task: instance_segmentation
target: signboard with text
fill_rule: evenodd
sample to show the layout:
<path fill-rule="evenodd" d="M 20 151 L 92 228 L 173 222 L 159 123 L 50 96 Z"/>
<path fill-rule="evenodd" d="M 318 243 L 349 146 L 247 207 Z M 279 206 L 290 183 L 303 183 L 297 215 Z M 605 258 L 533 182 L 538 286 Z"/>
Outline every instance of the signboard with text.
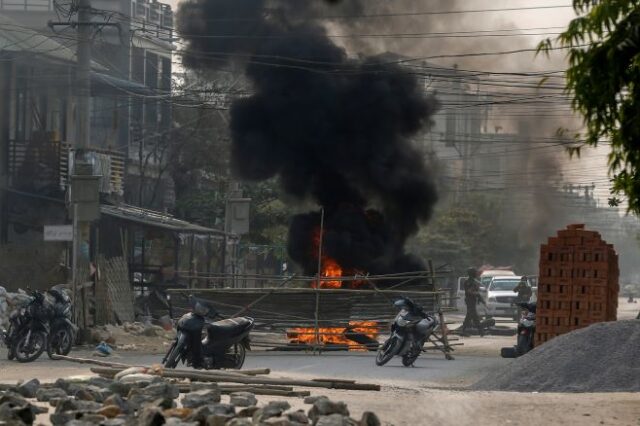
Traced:
<path fill-rule="evenodd" d="M 44 241 L 73 241 L 73 229 L 72 225 L 44 225 Z"/>

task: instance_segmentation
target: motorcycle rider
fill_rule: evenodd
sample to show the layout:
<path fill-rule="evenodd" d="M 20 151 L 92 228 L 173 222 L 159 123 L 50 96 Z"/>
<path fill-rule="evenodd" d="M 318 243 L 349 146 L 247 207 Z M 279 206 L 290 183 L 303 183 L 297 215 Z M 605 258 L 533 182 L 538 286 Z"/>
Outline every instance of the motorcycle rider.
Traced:
<path fill-rule="evenodd" d="M 464 284 L 465 296 L 465 302 L 467 311 L 461 330 L 462 334 L 464 334 L 467 328 L 473 326 L 478 328 L 479 334 L 482 338 L 484 335 L 484 330 L 482 329 L 477 310 L 477 305 L 484 302 L 480 293 L 480 283 L 477 278 L 477 272 L 475 268 L 468 268 L 467 272 L 468 276 Z"/>
<path fill-rule="evenodd" d="M 518 294 L 516 302 L 522 303 L 525 302 L 529 303 L 532 296 L 532 291 L 531 287 L 528 282 L 528 277 L 523 275 L 518 285 L 512 290 Z"/>

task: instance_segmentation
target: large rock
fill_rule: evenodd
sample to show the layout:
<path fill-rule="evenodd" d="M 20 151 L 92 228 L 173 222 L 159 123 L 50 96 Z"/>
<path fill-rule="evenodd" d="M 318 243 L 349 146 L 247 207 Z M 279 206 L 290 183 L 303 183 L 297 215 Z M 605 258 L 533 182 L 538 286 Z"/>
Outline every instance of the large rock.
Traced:
<path fill-rule="evenodd" d="M 288 417 L 284 417 L 280 416 L 281 417 L 272 417 L 267 419 L 260 422 L 260 425 L 269 426 L 297 426 L 298 424 L 291 421 Z"/>
<path fill-rule="evenodd" d="M 279 417 L 286 411 L 291 408 L 289 403 L 285 401 L 271 401 L 265 406 L 256 411 L 253 416 L 253 422 L 259 424 L 270 418 L 275 417 Z"/>
<path fill-rule="evenodd" d="M 171 408 L 174 406 L 173 400 L 179 396 L 179 390 L 176 386 L 166 382 L 161 382 L 153 384 L 141 389 L 139 388 L 135 388 L 131 389 L 127 400 L 131 407 L 135 409 L 138 409 L 146 404 L 151 404 L 157 407 L 161 407 L 166 409 Z"/>
<path fill-rule="evenodd" d="M 9 402 L 0 403 L 0 423 L 11 425 L 32 424 L 35 419 L 37 413 L 34 410 L 32 404 L 18 405 L 14 405 Z"/>
<path fill-rule="evenodd" d="M 206 423 L 206 426 L 226 426 L 227 422 L 231 420 L 234 417 L 231 415 L 220 415 L 218 414 L 207 417 Z"/>
<path fill-rule="evenodd" d="M 106 405 L 98 410 L 97 413 L 98 414 L 102 415 L 107 418 L 114 418 L 121 414 L 122 412 L 121 408 L 119 406 L 115 405 Z"/>
<path fill-rule="evenodd" d="M 297 424 L 300 424 L 305 425 L 309 423 L 309 419 L 308 417 L 303 410 L 297 410 L 299 411 L 295 411 L 286 413 L 286 416 L 293 422 Z"/>
<path fill-rule="evenodd" d="M 260 409 L 258 406 L 254 405 L 254 406 L 247 407 L 242 409 L 237 413 L 238 417 L 243 417 L 252 418 L 255 413 Z"/>
<path fill-rule="evenodd" d="M 221 394 L 219 390 L 215 389 L 211 389 L 207 390 L 203 390 L 187 393 L 182 399 L 182 405 L 187 408 L 195 408 L 220 402 L 221 398 Z"/>
<path fill-rule="evenodd" d="M 314 426 L 358 426 L 357 422 L 347 416 L 336 413 L 334 414 L 319 416 L 314 422 Z"/>
<path fill-rule="evenodd" d="M 43 402 L 47 402 L 53 398 L 63 398 L 67 397 L 67 393 L 62 389 L 56 387 L 48 389 L 42 388 L 38 389 L 36 393 L 36 400 Z"/>
<path fill-rule="evenodd" d="M 226 416 L 233 417 L 235 414 L 235 408 L 229 404 L 211 404 L 209 405 L 202 406 L 194 410 L 192 414 L 186 419 L 190 421 L 198 422 L 202 424 L 206 422 L 209 417 L 218 415 L 221 416 Z"/>
<path fill-rule="evenodd" d="M 372 412 L 364 412 L 361 419 L 359 423 L 359 426 L 381 426 L 381 423 L 378 417 Z"/>
<path fill-rule="evenodd" d="M 127 396 L 130 392 L 132 389 L 137 387 L 135 384 L 131 383 L 124 383 L 116 381 L 112 383 L 108 386 L 108 390 L 123 397 Z"/>
<path fill-rule="evenodd" d="M 163 425 L 166 421 L 159 408 L 155 407 L 148 406 L 143 409 L 138 417 L 136 424 L 140 426 L 158 426 Z"/>
<path fill-rule="evenodd" d="M 105 399 L 103 403 L 104 406 L 116 406 L 120 408 L 121 412 L 127 414 L 131 411 L 128 403 L 118 394 L 114 394 Z"/>
<path fill-rule="evenodd" d="M 107 388 L 108 388 L 110 384 L 114 382 L 114 380 L 98 376 L 94 376 L 96 377 L 91 377 L 87 382 L 88 385 L 95 386 L 102 389 Z"/>
<path fill-rule="evenodd" d="M 257 404 L 257 400 L 254 394 L 249 392 L 235 392 L 230 394 L 230 403 L 236 406 L 243 407 L 248 407 L 253 406 Z"/>
<path fill-rule="evenodd" d="M 73 412 L 77 412 L 84 413 L 93 412 L 101 408 L 101 406 L 98 402 L 90 401 L 77 400 L 72 398 L 67 397 L 65 398 L 59 399 L 57 404 L 55 407 L 55 413 Z"/>
<path fill-rule="evenodd" d="M 230 420 L 226 423 L 226 426 L 253 426 L 254 424 L 251 419 L 250 419 L 246 417 L 237 417 Z"/>
<path fill-rule="evenodd" d="M 180 394 L 179 388 L 173 384 L 162 381 L 164 382 L 153 383 L 141 390 L 145 395 L 158 399 L 156 398 L 176 399 Z"/>
<path fill-rule="evenodd" d="M 326 398 L 318 398 L 313 404 L 312 408 L 309 411 L 309 417 L 315 425 L 317 419 L 321 416 L 327 416 L 337 414 L 348 417 L 350 414 L 346 405 L 344 402 L 334 402 Z"/>
<path fill-rule="evenodd" d="M 17 386 L 16 391 L 21 395 L 26 398 L 35 398 L 37 392 L 40 387 L 40 381 L 34 378 L 23 383 Z"/>

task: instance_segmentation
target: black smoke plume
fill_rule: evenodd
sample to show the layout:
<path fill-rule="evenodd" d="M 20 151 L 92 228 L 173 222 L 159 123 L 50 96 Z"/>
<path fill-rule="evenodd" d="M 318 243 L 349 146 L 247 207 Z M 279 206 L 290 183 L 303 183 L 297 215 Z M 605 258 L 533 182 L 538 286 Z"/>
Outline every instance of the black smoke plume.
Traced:
<path fill-rule="evenodd" d="M 323 254 L 337 261 L 345 272 L 398 272 L 422 269 L 422 263 L 404 253 L 405 240 L 430 218 L 437 197 L 435 187 L 418 152 L 409 139 L 430 123 L 430 118 L 438 107 L 436 100 L 426 95 L 414 75 L 401 66 L 376 57 L 360 59 L 349 58 L 344 50 L 332 42 L 316 18 L 318 13 L 349 7 L 359 9 L 356 2 L 334 5 L 308 0 L 197 0 L 182 5 L 179 10 L 178 27 L 187 43 L 184 62 L 189 67 L 215 69 L 231 62 L 242 65 L 255 90 L 252 96 L 234 101 L 231 108 L 232 168 L 244 180 L 257 181 L 277 176 L 286 192 L 301 200 L 311 198 L 324 208 Z M 294 216 L 289 233 L 289 255 L 310 274 L 317 273 L 317 249 L 312 243 L 319 233 L 320 212 Z"/>

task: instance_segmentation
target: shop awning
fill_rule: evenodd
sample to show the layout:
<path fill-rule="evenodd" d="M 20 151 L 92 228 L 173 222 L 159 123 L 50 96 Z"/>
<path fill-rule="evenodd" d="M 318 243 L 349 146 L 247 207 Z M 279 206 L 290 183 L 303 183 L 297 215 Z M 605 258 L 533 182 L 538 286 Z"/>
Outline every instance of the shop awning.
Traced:
<path fill-rule="evenodd" d="M 127 205 L 121 205 L 117 206 L 111 205 L 101 205 L 100 209 L 102 214 L 123 220 L 133 222 L 150 227 L 158 228 L 177 233 L 198 234 L 204 234 L 223 238 L 226 232 L 219 230 L 205 227 L 178 219 L 168 214 L 155 211 Z"/>

